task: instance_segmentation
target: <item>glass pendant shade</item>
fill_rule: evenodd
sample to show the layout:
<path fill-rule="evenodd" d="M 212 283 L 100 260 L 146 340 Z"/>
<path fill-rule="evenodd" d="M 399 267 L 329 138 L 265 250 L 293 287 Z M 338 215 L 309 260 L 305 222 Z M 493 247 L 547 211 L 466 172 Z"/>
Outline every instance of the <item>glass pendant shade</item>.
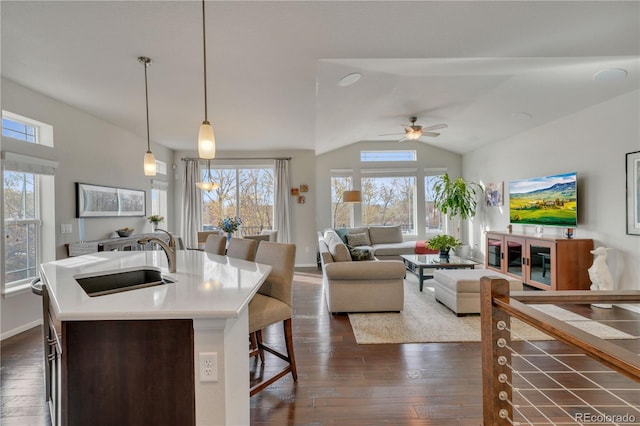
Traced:
<path fill-rule="evenodd" d="M 211 191 L 216 189 L 220 187 L 221 186 L 217 183 L 212 182 L 208 181 L 204 181 L 206 182 L 197 182 L 196 185 L 198 188 L 204 191 Z"/>
<path fill-rule="evenodd" d="M 215 138 L 212 126 L 209 122 L 205 120 L 200 127 L 199 131 L 198 142 L 198 149 L 199 157 L 205 159 L 211 159 L 215 158 L 215 153 L 216 149 Z"/>
<path fill-rule="evenodd" d="M 151 151 L 147 151 L 144 157 L 144 172 L 145 176 L 155 176 L 157 171 L 156 168 L 156 160 L 154 155 Z"/>

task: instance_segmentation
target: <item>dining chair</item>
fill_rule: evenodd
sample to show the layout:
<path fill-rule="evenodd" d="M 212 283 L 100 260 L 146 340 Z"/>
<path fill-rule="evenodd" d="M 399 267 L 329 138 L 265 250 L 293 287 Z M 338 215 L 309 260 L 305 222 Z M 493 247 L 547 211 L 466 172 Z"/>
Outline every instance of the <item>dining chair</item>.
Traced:
<path fill-rule="evenodd" d="M 269 237 L 269 241 L 275 242 L 277 241 L 278 231 L 279 230 L 262 230 L 260 235 L 268 235 Z"/>
<path fill-rule="evenodd" d="M 204 250 L 206 252 L 214 254 L 223 255 L 225 254 L 227 240 L 225 235 L 209 235 L 206 240 Z"/>
<path fill-rule="evenodd" d="M 197 242 L 198 244 L 202 244 L 206 243 L 206 241 L 209 235 L 223 235 L 222 231 L 218 230 L 215 230 L 211 231 L 198 231 L 197 234 Z"/>
<path fill-rule="evenodd" d="M 239 238 L 231 238 L 228 245 L 226 255 L 232 258 L 241 259 L 250 261 L 254 261 L 256 256 L 256 250 L 258 245 L 257 241 L 251 239 Z"/>
<path fill-rule="evenodd" d="M 249 304 L 249 327 L 251 346 L 250 357 L 258 356 L 264 365 L 264 350 L 287 362 L 287 366 L 271 377 L 262 380 L 250 388 L 250 397 L 289 373 L 293 375 L 293 380 L 297 382 L 297 376 L 292 335 L 292 290 L 296 248 L 294 244 L 263 241 L 258 247 L 255 262 L 269 265 L 273 268 L 267 278 Z M 263 341 L 262 330 L 268 326 L 282 321 L 286 350 L 286 354 L 277 351 Z"/>
<path fill-rule="evenodd" d="M 246 235 L 242 238 L 247 239 L 251 239 L 257 241 L 258 247 L 261 241 L 270 241 L 270 236 L 266 234 L 260 234 L 258 235 Z"/>

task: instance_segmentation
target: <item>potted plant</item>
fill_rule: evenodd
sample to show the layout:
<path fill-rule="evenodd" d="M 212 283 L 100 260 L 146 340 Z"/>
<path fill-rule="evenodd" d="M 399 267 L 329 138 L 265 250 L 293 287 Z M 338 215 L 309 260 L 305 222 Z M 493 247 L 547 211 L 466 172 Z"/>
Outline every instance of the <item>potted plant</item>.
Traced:
<path fill-rule="evenodd" d="M 449 256 L 449 252 L 452 248 L 456 248 L 462 245 L 461 241 L 457 239 L 452 236 L 446 234 L 442 234 L 433 237 L 429 239 L 427 244 L 429 248 L 440 251 L 440 257 L 448 260 Z"/>
<path fill-rule="evenodd" d="M 152 215 L 147 218 L 149 222 L 153 225 L 154 230 L 156 229 L 159 223 L 164 222 L 164 217 L 160 215 Z"/>
<path fill-rule="evenodd" d="M 479 184 L 474 182 L 466 181 L 461 177 L 452 180 L 446 172 L 434 186 L 434 206 L 447 216 L 451 221 L 458 216 L 459 219 L 456 225 L 456 236 L 461 239 L 461 221 L 475 216 L 477 204 L 477 191 L 481 188 Z"/>
<path fill-rule="evenodd" d="M 242 220 L 238 217 L 226 217 L 219 221 L 218 226 L 220 229 L 227 233 L 227 239 L 230 240 L 233 234 L 239 227 L 242 223 Z"/>

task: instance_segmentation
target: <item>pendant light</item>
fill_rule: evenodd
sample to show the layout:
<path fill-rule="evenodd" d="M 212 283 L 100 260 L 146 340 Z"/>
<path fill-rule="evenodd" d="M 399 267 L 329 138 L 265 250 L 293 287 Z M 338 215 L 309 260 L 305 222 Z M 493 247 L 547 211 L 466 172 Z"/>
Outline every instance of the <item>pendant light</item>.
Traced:
<path fill-rule="evenodd" d="M 197 184 L 195 185 L 200 189 L 204 191 L 211 191 L 216 189 L 220 187 L 220 184 L 213 182 L 210 172 L 210 160 L 207 160 L 207 175 L 204 181 L 195 183 Z"/>
<path fill-rule="evenodd" d="M 142 57 L 138 57 L 138 61 L 143 64 L 144 68 L 145 82 L 145 93 L 146 109 L 147 143 L 147 151 L 144 157 L 144 172 L 145 176 L 156 176 L 156 161 L 153 153 L 150 148 L 149 123 L 149 111 L 148 92 L 147 73 L 147 69 L 151 64 L 152 62 L 150 58 L 141 56 Z"/>
<path fill-rule="evenodd" d="M 200 158 L 209 159 L 215 158 L 215 152 L 216 148 L 215 143 L 215 138 L 212 126 L 208 120 L 207 99 L 207 90 L 206 45 L 205 18 L 205 0 L 202 0 L 202 23 L 203 45 L 204 83 L 204 107 L 205 117 L 200 127 L 198 138 L 198 152 Z"/>

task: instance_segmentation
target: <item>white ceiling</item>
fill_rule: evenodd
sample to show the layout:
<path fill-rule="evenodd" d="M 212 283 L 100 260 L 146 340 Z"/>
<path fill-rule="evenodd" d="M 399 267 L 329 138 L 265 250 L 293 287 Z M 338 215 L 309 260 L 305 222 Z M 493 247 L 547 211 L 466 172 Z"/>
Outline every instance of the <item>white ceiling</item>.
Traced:
<path fill-rule="evenodd" d="M 462 153 L 639 88 L 640 26 L 640 2 L 601 1 L 490 1 L 265 1 L 206 1 L 209 117 L 214 127 L 219 150 L 311 149 L 320 154 L 361 140 L 388 140 L 396 148 L 395 138 L 379 135 L 400 132 L 413 114 L 423 126 L 447 122 L 439 138 L 423 138 L 423 142 Z M 148 69 L 151 140 L 177 150 L 195 150 L 198 127 L 204 117 L 201 3 L 197 1 L 1 1 L 1 76 L 76 107 L 146 138 L 143 67 L 136 57 L 149 56 L 154 64 Z M 592 75 L 608 67 L 628 69 L 628 78 L 616 81 L 595 81 Z M 353 86 L 338 87 L 339 78 L 357 70 L 363 77 Z M 515 114 L 524 112 L 531 115 L 530 120 Z"/>

